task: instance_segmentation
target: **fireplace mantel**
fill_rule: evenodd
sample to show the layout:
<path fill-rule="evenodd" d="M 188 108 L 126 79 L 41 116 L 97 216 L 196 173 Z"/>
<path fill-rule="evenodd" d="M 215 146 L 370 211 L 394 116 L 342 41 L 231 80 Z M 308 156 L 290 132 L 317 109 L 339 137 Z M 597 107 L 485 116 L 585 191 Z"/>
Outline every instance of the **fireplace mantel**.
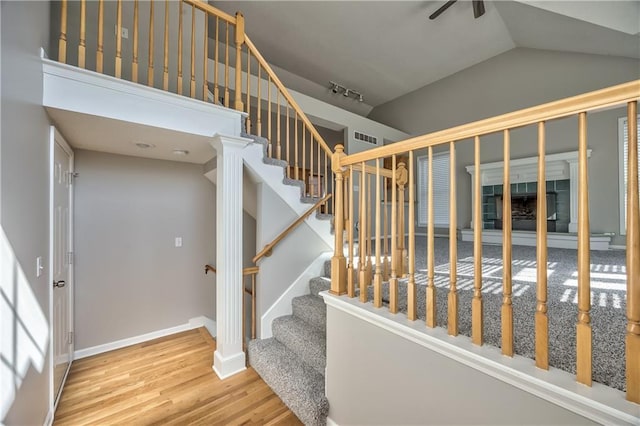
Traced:
<path fill-rule="evenodd" d="M 571 151 L 554 154 L 545 155 L 546 165 L 546 173 L 545 177 L 547 181 L 570 179 L 570 214 L 569 233 L 577 233 L 578 177 L 578 151 Z M 538 156 L 510 160 L 510 180 L 512 184 L 538 181 L 537 170 Z M 480 165 L 480 177 L 482 186 L 503 184 L 504 162 L 498 162 L 484 163 Z M 472 183 L 471 188 L 475 186 L 475 165 L 470 165 L 465 168 L 471 176 Z M 471 190 L 472 206 L 474 206 L 475 191 Z M 592 149 L 587 149 L 587 157 L 591 157 Z M 472 230 L 475 224 L 471 221 Z"/>

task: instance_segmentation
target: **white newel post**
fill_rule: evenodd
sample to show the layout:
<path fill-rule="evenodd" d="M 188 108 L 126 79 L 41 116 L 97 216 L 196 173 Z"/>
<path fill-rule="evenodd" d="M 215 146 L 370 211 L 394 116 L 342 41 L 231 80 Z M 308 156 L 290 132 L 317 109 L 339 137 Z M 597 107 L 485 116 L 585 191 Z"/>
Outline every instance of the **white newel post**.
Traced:
<path fill-rule="evenodd" d="M 216 229 L 217 236 L 216 251 L 216 313 L 217 333 L 213 369 L 220 378 L 223 379 L 246 369 L 242 338 L 242 306 L 243 290 L 242 286 L 243 248 L 243 232 L 242 228 L 243 206 L 243 160 L 242 151 L 251 141 L 246 139 L 216 135 L 211 143 L 217 152 Z"/>

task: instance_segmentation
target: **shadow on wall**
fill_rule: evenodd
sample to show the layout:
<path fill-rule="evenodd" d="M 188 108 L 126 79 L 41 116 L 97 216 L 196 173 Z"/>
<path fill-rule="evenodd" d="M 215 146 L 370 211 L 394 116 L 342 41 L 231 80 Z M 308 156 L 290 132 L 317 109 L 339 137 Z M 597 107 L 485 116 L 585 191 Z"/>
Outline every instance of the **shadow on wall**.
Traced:
<path fill-rule="evenodd" d="M 0 233 L 0 351 L 0 424 L 4 420 L 31 365 L 41 374 L 44 367 L 49 339 L 49 326 L 46 317 L 34 295 L 23 271 L 5 234 L 3 228 Z"/>

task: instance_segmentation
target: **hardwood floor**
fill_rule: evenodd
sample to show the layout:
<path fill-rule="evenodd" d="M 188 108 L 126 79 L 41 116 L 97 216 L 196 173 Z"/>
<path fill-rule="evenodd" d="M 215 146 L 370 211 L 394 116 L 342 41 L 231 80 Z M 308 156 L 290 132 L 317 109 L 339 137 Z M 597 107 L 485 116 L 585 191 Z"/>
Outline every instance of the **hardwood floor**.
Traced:
<path fill-rule="evenodd" d="M 192 424 L 223 425 L 258 424 L 263 425 L 300 425 L 301 423 L 263 381 L 252 368 L 221 381 L 211 368 L 215 343 L 205 328 L 184 332 L 99 355 L 75 361 L 68 376 L 55 416 L 54 425 L 108 425 L 123 424 L 130 425 L 173 424 L 177 425 Z"/>

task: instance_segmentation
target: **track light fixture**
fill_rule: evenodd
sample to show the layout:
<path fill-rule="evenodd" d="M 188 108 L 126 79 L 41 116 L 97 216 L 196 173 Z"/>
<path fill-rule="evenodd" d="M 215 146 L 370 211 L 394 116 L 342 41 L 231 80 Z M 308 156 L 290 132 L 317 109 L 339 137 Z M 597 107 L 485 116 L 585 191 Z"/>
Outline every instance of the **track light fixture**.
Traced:
<path fill-rule="evenodd" d="M 330 89 L 333 94 L 341 94 L 345 97 L 352 97 L 360 102 L 364 102 L 363 95 L 359 92 L 352 89 L 347 88 L 340 84 L 330 81 Z"/>

